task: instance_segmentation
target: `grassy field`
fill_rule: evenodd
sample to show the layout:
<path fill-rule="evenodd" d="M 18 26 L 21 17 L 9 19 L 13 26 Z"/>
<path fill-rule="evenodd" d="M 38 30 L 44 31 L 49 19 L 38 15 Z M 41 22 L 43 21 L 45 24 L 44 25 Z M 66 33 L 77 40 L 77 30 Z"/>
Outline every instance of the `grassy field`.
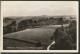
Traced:
<path fill-rule="evenodd" d="M 53 34 L 54 32 L 57 27 L 55 26 L 51 26 L 53 25 L 49 26 L 46 26 L 45 28 L 45 26 L 41 28 L 38 28 L 28 29 L 21 31 L 8 34 L 4 35 L 4 37 L 10 38 L 23 40 L 26 41 L 35 42 L 39 42 L 39 41 L 44 45 L 48 45 L 53 41 L 49 39 L 53 36 Z M 59 27 L 59 26 L 58 25 L 58 27 Z"/>
<path fill-rule="evenodd" d="M 9 34 L 4 35 L 4 37 L 18 39 L 32 42 L 39 42 L 39 40 L 42 44 L 46 45 L 48 45 L 52 42 L 51 41 L 50 39 L 53 34 L 53 33 L 55 30 L 56 29 L 43 28 L 37 28 L 33 29 L 28 29 L 21 31 Z"/>
<path fill-rule="evenodd" d="M 40 43 L 44 46 L 49 46 L 47 45 L 52 44 L 50 43 L 54 40 L 49 39 L 53 36 L 54 31 L 55 33 L 56 28 L 62 26 L 60 25 L 56 26 L 58 25 L 48 25 L 50 26 L 45 26 L 41 28 L 36 28 L 28 29 L 21 31 L 8 34 L 2 36 L 4 37 L 13 39 L 22 40 L 27 42 L 28 41 L 34 43 L 42 42 Z M 6 46 L 5 41 L 7 40 L 5 40 L 3 41 Z M 9 44 L 8 43 L 8 45 L 9 45 Z M 31 46 L 31 45 L 30 44 L 30 46 Z"/>

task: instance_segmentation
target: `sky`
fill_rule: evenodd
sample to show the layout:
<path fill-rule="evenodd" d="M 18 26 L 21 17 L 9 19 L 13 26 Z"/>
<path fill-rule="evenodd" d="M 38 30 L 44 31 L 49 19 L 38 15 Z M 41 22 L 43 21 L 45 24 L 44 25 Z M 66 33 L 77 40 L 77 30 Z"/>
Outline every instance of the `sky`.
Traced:
<path fill-rule="evenodd" d="M 2 15 L 5 16 L 34 16 L 47 15 L 51 16 L 64 15 L 76 15 L 78 12 L 78 2 L 76 1 L 2 1 L 1 3 L 1 7 Z"/>

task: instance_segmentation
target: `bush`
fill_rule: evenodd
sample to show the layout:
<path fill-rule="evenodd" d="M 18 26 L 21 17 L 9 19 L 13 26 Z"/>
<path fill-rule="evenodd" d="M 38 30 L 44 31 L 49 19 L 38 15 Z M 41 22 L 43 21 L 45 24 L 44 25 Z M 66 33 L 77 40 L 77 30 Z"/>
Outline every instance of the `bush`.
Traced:
<path fill-rule="evenodd" d="M 63 26 L 59 28 L 56 29 L 52 37 L 50 38 L 53 39 L 54 37 L 55 41 L 55 45 L 54 43 L 50 48 L 52 50 L 67 50 L 76 49 L 76 21 L 71 21 L 69 26 L 67 27 L 63 27 Z"/>
<path fill-rule="evenodd" d="M 72 50 L 73 49 L 72 38 L 70 36 L 66 36 L 62 38 L 61 38 L 54 44 L 50 47 L 50 50 Z"/>

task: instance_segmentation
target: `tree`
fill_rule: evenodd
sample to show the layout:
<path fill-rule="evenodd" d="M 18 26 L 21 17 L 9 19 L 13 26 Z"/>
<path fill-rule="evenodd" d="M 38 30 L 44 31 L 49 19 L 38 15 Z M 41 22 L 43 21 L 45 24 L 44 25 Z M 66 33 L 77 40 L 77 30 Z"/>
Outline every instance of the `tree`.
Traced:
<path fill-rule="evenodd" d="M 59 24 L 63 26 L 64 21 L 62 17 L 58 19 L 58 24 Z"/>
<path fill-rule="evenodd" d="M 62 27 L 57 28 L 53 34 L 54 35 L 50 38 L 53 39 L 54 37 L 55 41 L 55 42 L 66 35 L 67 35 L 65 31 L 65 27 L 64 26 L 60 26 Z"/>
<path fill-rule="evenodd" d="M 69 36 L 70 34 L 73 40 L 73 43 L 76 44 L 76 39 L 77 37 L 76 30 L 77 32 L 76 27 L 77 29 L 76 25 L 76 21 L 75 20 L 71 21 L 71 22 L 69 26 L 68 25 L 67 32 Z"/>
<path fill-rule="evenodd" d="M 54 44 L 50 47 L 50 50 L 72 50 L 73 48 L 72 38 L 70 36 L 66 36 L 62 38 L 61 38 Z"/>
<path fill-rule="evenodd" d="M 12 30 L 12 32 L 17 31 L 18 25 L 16 21 L 13 21 L 10 25 L 10 26 Z"/>
<path fill-rule="evenodd" d="M 66 33 L 66 28 L 64 26 L 60 26 L 62 27 L 57 28 L 54 33 L 53 36 L 55 37 L 53 37 L 55 40 L 55 44 L 54 44 L 49 48 L 52 50 L 68 50 L 73 49 L 73 42 L 72 44 L 73 40 L 72 37 Z"/>
<path fill-rule="evenodd" d="M 51 38 L 51 39 L 55 38 L 55 44 L 54 44 L 49 48 L 52 50 L 69 50 L 76 49 L 76 21 L 71 21 L 70 25 L 67 27 L 65 27 L 63 26 L 56 29 L 52 37 Z"/>

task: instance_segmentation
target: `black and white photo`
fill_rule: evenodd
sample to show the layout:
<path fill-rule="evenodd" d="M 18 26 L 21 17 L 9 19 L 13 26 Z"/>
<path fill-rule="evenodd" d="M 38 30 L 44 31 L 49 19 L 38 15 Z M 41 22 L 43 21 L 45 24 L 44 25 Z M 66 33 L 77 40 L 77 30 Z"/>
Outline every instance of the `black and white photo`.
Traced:
<path fill-rule="evenodd" d="M 30 51 L 34 50 L 36 53 L 36 49 L 37 51 L 50 52 L 54 52 L 58 51 L 61 52 L 59 51 L 64 52 L 64 51 L 68 52 L 66 51 L 73 52 L 78 52 L 78 1 L 2 1 L 1 4 L 1 10 L 2 8 L 1 12 L 2 26 L 2 41 L 3 39 L 2 49 L 3 51 L 7 51 L 11 50 L 15 51 L 20 50 L 29 52 L 28 51 L 28 50 Z"/>

